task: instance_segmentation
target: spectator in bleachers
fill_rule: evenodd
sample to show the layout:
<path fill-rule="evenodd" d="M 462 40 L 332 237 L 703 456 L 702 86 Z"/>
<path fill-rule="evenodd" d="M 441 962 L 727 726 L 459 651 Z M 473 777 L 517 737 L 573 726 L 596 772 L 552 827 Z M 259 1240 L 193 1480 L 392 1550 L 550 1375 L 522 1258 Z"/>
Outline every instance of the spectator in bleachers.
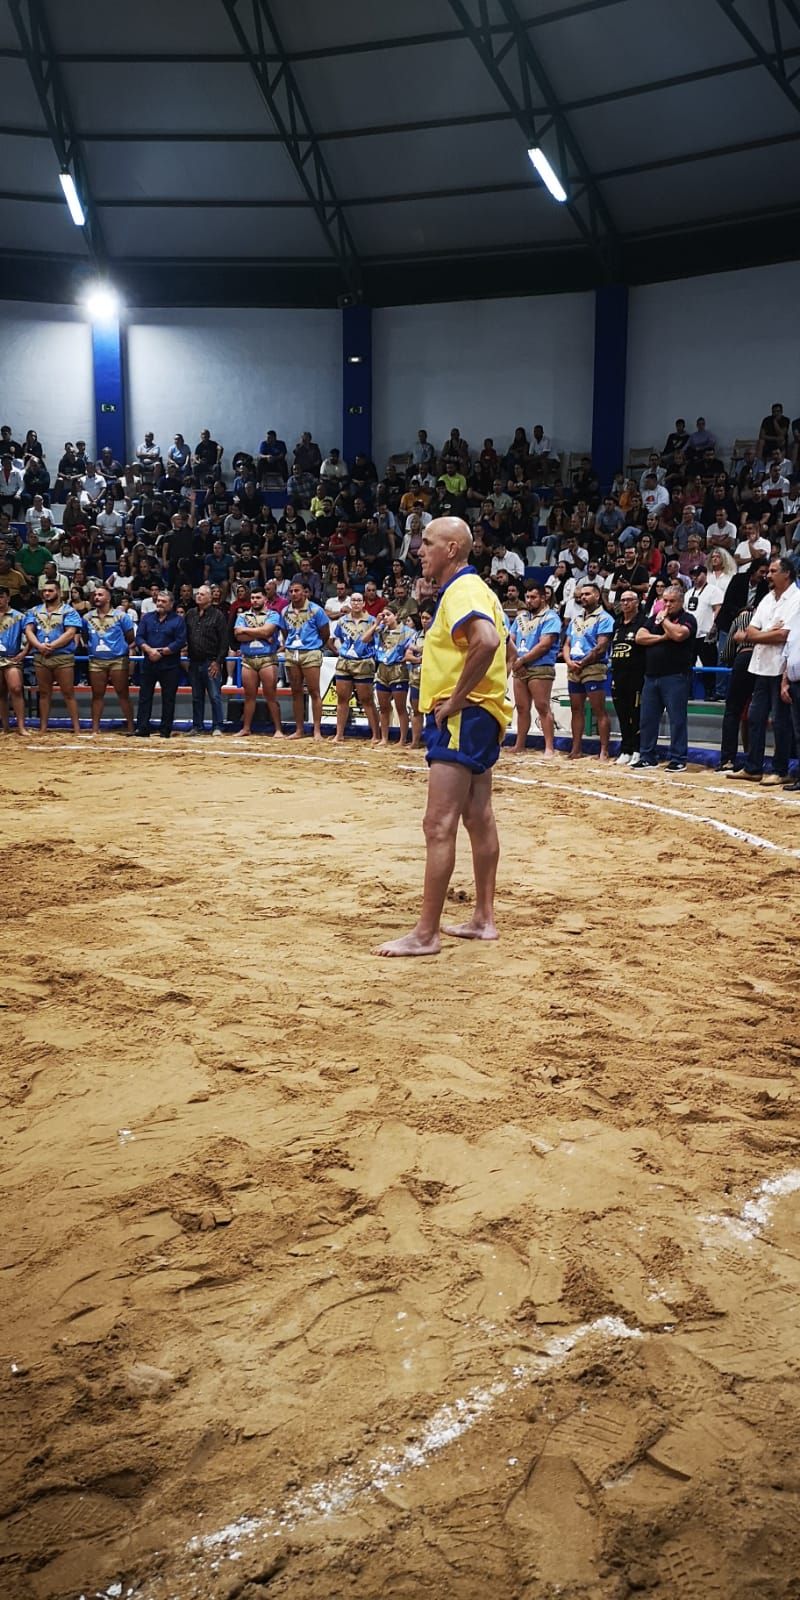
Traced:
<path fill-rule="evenodd" d="M 224 451 L 223 446 L 211 437 L 210 430 L 206 428 L 201 431 L 199 440 L 192 454 L 192 466 L 203 475 L 211 474 L 212 478 L 216 476 L 221 466 Z"/>
<path fill-rule="evenodd" d="M 347 464 L 341 457 L 338 448 L 332 448 L 321 464 L 319 476 L 326 485 L 342 485 L 349 482 L 349 469 Z"/>
<path fill-rule="evenodd" d="M 458 428 L 454 427 L 450 431 L 449 435 L 442 448 L 440 455 L 441 466 L 446 470 L 447 463 L 452 461 L 459 472 L 464 475 L 469 471 L 470 463 L 470 453 L 467 441 L 463 439 Z"/>
<path fill-rule="evenodd" d="M 269 429 L 259 445 L 256 465 L 257 475 L 263 487 L 269 476 L 276 476 L 285 482 L 288 477 L 287 446 L 285 441 L 278 438 L 276 429 Z"/>
<path fill-rule="evenodd" d="M 13 436 L 11 426 L 6 424 L 0 427 L 0 459 L 7 454 L 11 456 L 13 462 L 23 463 L 22 446 Z"/>
<path fill-rule="evenodd" d="M 723 505 L 718 505 L 714 513 L 714 520 L 706 527 L 706 548 L 710 551 L 714 549 L 724 549 L 732 555 L 738 541 L 738 531 L 736 525 L 729 520 L 727 507 Z"/>
<path fill-rule="evenodd" d="M 690 539 L 694 537 L 697 541 L 696 549 L 703 549 L 705 537 L 705 530 L 703 525 L 696 515 L 695 505 L 688 501 L 683 504 L 680 521 L 676 524 L 674 538 L 675 548 L 680 552 L 685 552 L 688 548 Z"/>
<path fill-rule="evenodd" d="M 662 460 L 665 466 L 673 464 L 676 454 L 683 456 L 689 441 L 689 436 L 684 418 L 677 418 L 673 430 L 668 434 L 662 454 Z"/>
<path fill-rule="evenodd" d="M 294 469 L 319 478 L 322 459 L 320 448 L 313 439 L 310 431 L 304 431 L 299 442 L 295 446 L 293 456 Z"/>
<path fill-rule="evenodd" d="M 92 520 L 106 492 L 106 480 L 97 470 L 93 461 L 87 464 L 86 472 L 80 480 L 80 507 L 85 519 Z"/>
<path fill-rule="evenodd" d="M 524 577 L 524 563 L 516 552 L 508 548 L 505 540 L 501 537 L 496 544 L 490 570 L 491 577 L 495 578 L 499 572 L 504 571 L 510 576 Z"/>
<path fill-rule="evenodd" d="M 0 510 L 7 510 L 13 519 L 18 518 L 21 507 L 21 498 L 24 492 L 24 475 L 22 469 L 14 464 L 14 457 L 7 451 L 0 459 Z"/>
<path fill-rule="evenodd" d="M 0 554 L 0 584 L 7 590 L 13 604 L 19 603 L 27 594 L 30 586 L 28 576 L 20 566 L 13 563 L 9 549 L 1 549 Z"/>
<path fill-rule="evenodd" d="M 790 424 L 789 418 L 784 414 L 782 403 L 774 403 L 771 407 L 770 413 L 762 419 L 759 430 L 757 445 L 763 460 L 769 458 L 776 447 L 780 448 L 782 455 L 788 455 L 790 446 L 789 434 Z"/>
<path fill-rule="evenodd" d="M 434 466 L 436 454 L 435 449 L 428 439 L 427 429 L 422 428 L 418 430 L 417 439 L 412 451 L 412 459 L 416 468 L 426 470 Z"/>
<path fill-rule="evenodd" d="M 96 471 L 106 479 L 106 483 L 110 486 L 116 485 L 117 480 L 122 476 L 123 470 L 122 464 L 115 459 L 111 447 L 105 446 L 101 450 L 96 462 Z"/>
<path fill-rule="evenodd" d="M 656 472 L 648 471 L 643 477 L 643 488 L 641 494 L 641 502 L 647 515 L 654 511 L 657 515 L 669 504 L 669 494 L 665 486 L 658 482 Z"/>
<path fill-rule="evenodd" d="M 177 467 L 181 477 L 185 477 L 190 471 L 192 463 L 192 453 L 182 433 L 176 433 L 167 453 L 167 464 L 171 463 Z"/>
<path fill-rule="evenodd" d="M 545 434 L 543 425 L 537 423 L 532 430 L 529 453 L 531 464 L 531 468 L 535 475 L 539 476 L 547 472 L 551 450 L 551 438 Z"/>
<path fill-rule="evenodd" d="M 659 536 L 657 516 L 650 514 L 647 519 L 647 525 L 635 547 L 636 563 L 646 568 L 650 578 L 658 575 L 662 569 L 664 561 L 663 551 L 657 546 L 656 540 Z"/>
<path fill-rule="evenodd" d="M 734 560 L 739 571 L 744 573 L 748 572 L 755 558 L 759 556 L 769 557 L 771 550 L 771 541 L 762 533 L 760 523 L 756 520 L 752 520 L 748 517 L 740 531 L 742 536 L 734 551 Z"/>
<path fill-rule="evenodd" d="M 133 584 L 133 576 L 130 559 L 127 553 L 123 550 L 120 554 L 114 570 L 109 579 L 109 583 L 116 602 L 118 596 L 127 594 Z"/>
<path fill-rule="evenodd" d="M 708 447 L 716 451 L 716 438 L 706 427 L 705 417 L 697 417 L 695 429 L 689 436 L 686 442 L 685 452 L 688 462 L 693 463 Z"/>

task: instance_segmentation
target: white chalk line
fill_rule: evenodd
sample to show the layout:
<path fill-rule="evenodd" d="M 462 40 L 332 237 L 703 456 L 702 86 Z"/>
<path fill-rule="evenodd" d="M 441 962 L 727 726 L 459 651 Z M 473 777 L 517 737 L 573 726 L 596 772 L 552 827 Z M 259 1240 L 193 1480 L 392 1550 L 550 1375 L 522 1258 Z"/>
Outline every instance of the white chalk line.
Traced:
<path fill-rule="evenodd" d="M 609 803 L 647 811 L 709 827 L 731 839 L 793 859 L 800 860 L 800 850 L 780 845 L 759 835 L 740 829 L 717 818 L 702 814 L 688 813 L 675 807 L 667 806 L 629 796 L 622 796 L 576 784 L 557 784 L 543 779 L 527 779 L 508 774 L 497 774 L 497 781 L 526 786 L 533 786 L 568 794 L 577 794 Z"/>
<path fill-rule="evenodd" d="M 636 1340 L 674 1331 L 671 1324 L 647 1334 L 616 1317 L 604 1316 L 546 1341 L 541 1352 L 530 1361 L 512 1368 L 511 1377 L 473 1388 L 466 1395 L 438 1408 L 420 1429 L 417 1439 L 400 1449 L 392 1446 L 362 1467 L 348 1468 L 326 1480 L 318 1480 L 287 1498 L 281 1506 L 238 1518 L 214 1532 L 195 1535 L 184 1546 L 189 1555 L 212 1556 L 211 1569 L 217 1571 L 223 1560 L 242 1560 L 244 1547 L 258 1538 L 267 1539 L 289 1534 L 306 1522 L 347 1512 L 358 1499 L 379 1493 L 409 1472 L 425 1467 L 431 1458 L 463 1436 L 492 1412 L 502 1396 L 522 1389 L 560 1367 L 575 1348 L 590 1338 Z M 697 1224 L 720 1228 L 737 1242 L 749 1244 L 761 1238 L 772 1222 L 777 1201 L 800 1190 L 800 1168 L 762 1181 L 736 1217 L 729 1214 L 699 1216 Z M 124 1594 L 118 1579 L 90 1595 L 82 1594 L 79 1600 L 116 1600 Z M 149 1600 L 145 1589 L 128 1587 L 124 1592 L 127 1600 Z"/>

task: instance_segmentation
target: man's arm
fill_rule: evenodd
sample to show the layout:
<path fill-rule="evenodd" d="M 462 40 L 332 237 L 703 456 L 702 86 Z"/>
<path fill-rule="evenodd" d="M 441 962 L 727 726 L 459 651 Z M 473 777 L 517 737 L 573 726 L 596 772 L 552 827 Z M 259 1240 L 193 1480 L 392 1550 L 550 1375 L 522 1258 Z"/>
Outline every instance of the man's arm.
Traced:
<path fill-rule="evenodd" d="M 663 642 L 663 635 L 653 633 L 647 628 L 643 626 L 637 630 L 634 641 L 636 645 L 645 647 L 661 643 Z"/>
<path fill-rule="evenodd" d="M 560 634 L 550 633 L 543 636 L 540 641 L 524 654 L 519 654 L 512 641 L 512 647 L 514 651 L 514 669 L 534 664 L 538 659 L 547 653 L 560 638 Z"/>
<path fill-rule="evenodd" d="M 450 716 L 460 714 L 467 702 L 467 696 L 485 674 L 500 644 L 500 637 L 494 624 L 487 617 L 473 616 L 461 623 L 456 631 L 467 640 L 467 652 L 458 681 L 450 697 L 435 707 L 437 727 Z"/>
<path fill-rule="evenodd" d="M 664 636 L 675 642 L 683 642 L 689 637 L 692 631 L 690 627 L 685 624 L 681 624 L 671 619 L 663 612 L 660 618 L 661 624 L 664 630 Z"/>

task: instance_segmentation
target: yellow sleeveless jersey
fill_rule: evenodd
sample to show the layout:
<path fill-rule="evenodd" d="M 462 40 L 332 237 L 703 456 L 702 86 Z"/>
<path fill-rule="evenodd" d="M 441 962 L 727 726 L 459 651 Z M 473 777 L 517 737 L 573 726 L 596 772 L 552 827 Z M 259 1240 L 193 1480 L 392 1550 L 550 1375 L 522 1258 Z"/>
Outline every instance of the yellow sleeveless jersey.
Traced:
<path fill-rule="evenodd" d="M 496 719 L 503 734 L 509 724 L 512 710 L 507 691 L 506 646 L 507 625 L 498 598 L 469 565 L 454 575 L 441 591 L 434 619 L 424 638 L 419 705 L 421 712 L 428 712 L 454 692 L 469 648 L 462 624 L 473 617 L 484 617 L 494 625 L 499 637 L 498 646 L 485 675 L 467 696 L 467 703 L 483 707 Z"/>

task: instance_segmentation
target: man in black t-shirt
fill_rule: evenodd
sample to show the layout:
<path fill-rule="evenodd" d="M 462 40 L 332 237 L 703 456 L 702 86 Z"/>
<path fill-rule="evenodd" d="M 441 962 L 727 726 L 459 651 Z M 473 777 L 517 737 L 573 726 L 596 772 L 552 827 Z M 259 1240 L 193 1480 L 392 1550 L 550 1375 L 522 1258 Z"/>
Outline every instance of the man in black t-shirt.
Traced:
<path fill-rule="evenodd" d="M 644 651 L 636 642 L 636 635 L 645 622 L 638 594 L 628 586 L 624 586 L 617 597 L 621 612 L 614 629 L 611 651 L 612 697 L 620 728 L 621 742 L 616 764 L 639 766 L 639 733 L 641 694 L 644 676 Z"/>
<path fill-rule="evenodd" d="M 650 586 L 651 580 L 647 568 L 637 558 L 635 546 L 628 546 L 625 550 L 622 562 L 615 569 L 610 587 L 617 595 L 626 587 L 633 590 L 642 601 Z"/>
<path fill-rule="evenodd" d="M 684 608 L 685 593 L 682 585 L 675 584 L 666 589 L 663 597 L 665 608 L 657 621 L 647 621 L 637 632 L 635 642 L 645 650 L 645 675 L 642 696 L 640 745 L 641 757 L 637 772 L 658 766 L 656 753 L 661 714 L 666 709 L 670 731 L 668 771 L 681 771 L 686 769 L 688 748 L 688 705 L 691 673 L 696 651 L 697 620 Z"/>

